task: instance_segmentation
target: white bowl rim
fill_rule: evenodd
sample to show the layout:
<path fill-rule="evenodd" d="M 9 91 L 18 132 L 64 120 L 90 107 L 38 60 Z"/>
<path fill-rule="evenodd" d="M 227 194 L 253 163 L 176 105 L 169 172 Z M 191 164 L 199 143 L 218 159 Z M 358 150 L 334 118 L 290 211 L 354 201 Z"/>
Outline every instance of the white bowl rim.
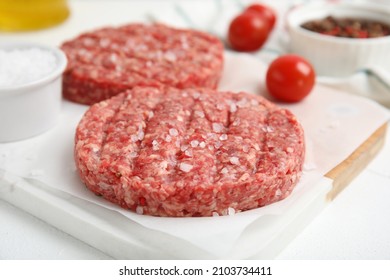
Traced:
<path fill-rule="evenodd" d="M 340 8 L 349 9 L 350 12 L 353 12 L 353 9 L 366 12 L 368 10 L 373 13 L 377 12 L 383 14 L 381 15 L 387 14 L 390 20 L 390 8 L 386 6 L 380 4 L 370 3 L 352 3 L 318 2 L 303 4 L 298 6 L 294 8 L 287 14 L 286 19 L 286 24 L 287 28 L 290 32 L 293 30 L 308 37 L 318 40 L 329 42 L 338 43 L 361 44 L 376 44 L 380 42 L 390 42 L 390 35 L 376 38 L 352 38 L 338 37 L 329 35 L 325 35 L 302 28 L 299 24 L 293 24 L 290 19 L 295 16 L 296 13 L 300 13 L 305 9 L 323 9 L 328 8 L 334 10 Z M 387 23 L 390 27 L 390 21 Z"/>
<path fill-rule="evenodd" d="M 8 92 L 12 92 L 19 91 L 21 92 L 27 89 L 34 89 L 49 83 L 57 78 L 62 74 L 65 69 L 67 65 L 67 58 L 64 52 L 59 48 L 46 45 L 42 44 L 26 42 L 2 42 L 0 45 L 0 49 L 4 50 L 21 49 L 33 48 L 37 48 L 49 51 L 55 55 L 58 60 L 58 62 L 54 70 L 45 76 L 37 80 L 32 81 L 27 83 L 24 83 L 19 85 L 0 87 L 0 97 Z"/>

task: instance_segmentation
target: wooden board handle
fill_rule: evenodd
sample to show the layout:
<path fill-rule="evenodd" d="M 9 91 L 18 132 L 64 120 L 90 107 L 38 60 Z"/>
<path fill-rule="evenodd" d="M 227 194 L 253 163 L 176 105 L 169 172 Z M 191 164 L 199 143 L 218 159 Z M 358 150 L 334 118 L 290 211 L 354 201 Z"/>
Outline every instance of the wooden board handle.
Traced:
<path fill-rule="evenodd" d="M 346 159 L 326 174 L 324 175 L 327 177 L 333 179 L 333 187 L 327 196 L 327 200 L 332 200 L 355 178 L 371 161 L 379 152 L 383 146 L 385 142 L 387 126 L 387 122 L 379 128 Z"/>

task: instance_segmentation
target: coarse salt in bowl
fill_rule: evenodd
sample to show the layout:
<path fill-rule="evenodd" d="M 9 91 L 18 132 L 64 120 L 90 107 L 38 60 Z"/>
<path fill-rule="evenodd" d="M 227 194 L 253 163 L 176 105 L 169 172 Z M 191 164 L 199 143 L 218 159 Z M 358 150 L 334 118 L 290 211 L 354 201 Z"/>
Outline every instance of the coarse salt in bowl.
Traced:
<path fill-rule="evenodd" d="M 61 109 L 61 97 L 62 75 L 67 63 L 66 57 L 62 51 L 57 48 L 34 44 L 26 43 L 7 43 L 5 44 L 0 44 L 0 142 L 10 142 L 25 139 L 37 135 L 46 131 L 56 123 Z"/>
<path fill-rule="evenodd" d="M 299 6 L 293 9 L 287 16 L 287 26 L 289 33 L 291 51 L 308 59 L 313 65 L 316 71 L 317 75 L 333 77 L 345 77 L 350 75 L 359 70 L 374 67 L 381 67 L 386 70 L 390 71 L 390 36 L 385 36 L 376 38 L 362 39 L 337 37 L 329 35 L 325 35 L 307 30 L 301 27 L 302 24 L 312 20 L 319 20 L 331 16 L 337 18 L 349 18 L 380 21 L 384 24 L 390 25 L 390 10 L 388 7 L 369 3 L 334 3 L 315 2 Z"/>

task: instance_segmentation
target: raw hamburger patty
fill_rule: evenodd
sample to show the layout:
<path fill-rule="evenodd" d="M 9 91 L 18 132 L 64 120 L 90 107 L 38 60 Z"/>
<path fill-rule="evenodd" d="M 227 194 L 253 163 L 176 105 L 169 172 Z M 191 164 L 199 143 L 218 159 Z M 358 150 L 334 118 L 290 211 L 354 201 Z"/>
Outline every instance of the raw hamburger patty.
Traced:
<path fill-rule="evenodd" d="M 68 60 L 68 66 L 63 76 L 63 96 L 72 101 L 89 105 L 109 98 L 127 89 L 131 89 L 135 86 L 156 86 L 165 85 L 180 88 L 197 87 L 216 88 L 223 68 L 223 45 L 218 39 L 208 34 L 197 31 L 176 29 L 160 24 L 149 25 L 137 24 L 132 24 L 116 28 L 106 28 L 83 34 L 73 40 L 64 43 L 61 48 L 66 53 Z"/>
<path fill-rule="evenodd" d="M 86 113 L 78 125 L 75 141 L 75 160 L 82 180 L 88 188 L 112 202 L 141 214 L 161 216 L 199 216 L 224 215 L 259 207 L 278 201 L 288 196 L 300 178 L 304 157 L 304 138 L 303 131 L 295 116 L 287 110 L 280 108 L 259 96 L 244 93 L 218 92 L 208 89 L 191 89 L 181 90 L 173 88 L 162 89 L 142 87 L 136 87 L 105 101 L 93 105 Z"/>

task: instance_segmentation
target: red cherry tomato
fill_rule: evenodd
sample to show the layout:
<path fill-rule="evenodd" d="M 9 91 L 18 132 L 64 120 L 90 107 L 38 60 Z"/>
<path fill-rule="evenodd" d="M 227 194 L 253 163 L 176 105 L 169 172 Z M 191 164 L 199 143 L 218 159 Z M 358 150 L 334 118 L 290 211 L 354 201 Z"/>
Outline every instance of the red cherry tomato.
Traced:
<path fill-rule="evenodd" d="M 228 32 L 228 39 L 230 44 L 232 48 L 238 51 L 254 51 L 259 49 L 266 41 L 268 37 L 269 33 L 269 25 L 267 20 L 259 16 L 252 12 L 247 12 L 239 15 L 235 18 L 233 20 L 230 24 Z"/>
<path fill-rule="evenodd" d="M 315 82 L 315 72 L 311 64 L 302 57 L 295 55 L 285 55 L 278 58 L 271 63 L 267 71 L 266 78 L 266 84 L 269 94 L 280 101 L 287 102 L 298 102 L 307 96 L 311 91 Z"/>
<path fill-rule="evenodd" d="M 263 17 L 266 18 L 269 24 L 271 30 L 274 26 L 276 21 L 277 15 L 276 17 L 276 12 L 270 7 L 260 4 L 253 4 L 249 6 L 248 6 L 244 12 L 250 11 L 254 12 Z"/>

